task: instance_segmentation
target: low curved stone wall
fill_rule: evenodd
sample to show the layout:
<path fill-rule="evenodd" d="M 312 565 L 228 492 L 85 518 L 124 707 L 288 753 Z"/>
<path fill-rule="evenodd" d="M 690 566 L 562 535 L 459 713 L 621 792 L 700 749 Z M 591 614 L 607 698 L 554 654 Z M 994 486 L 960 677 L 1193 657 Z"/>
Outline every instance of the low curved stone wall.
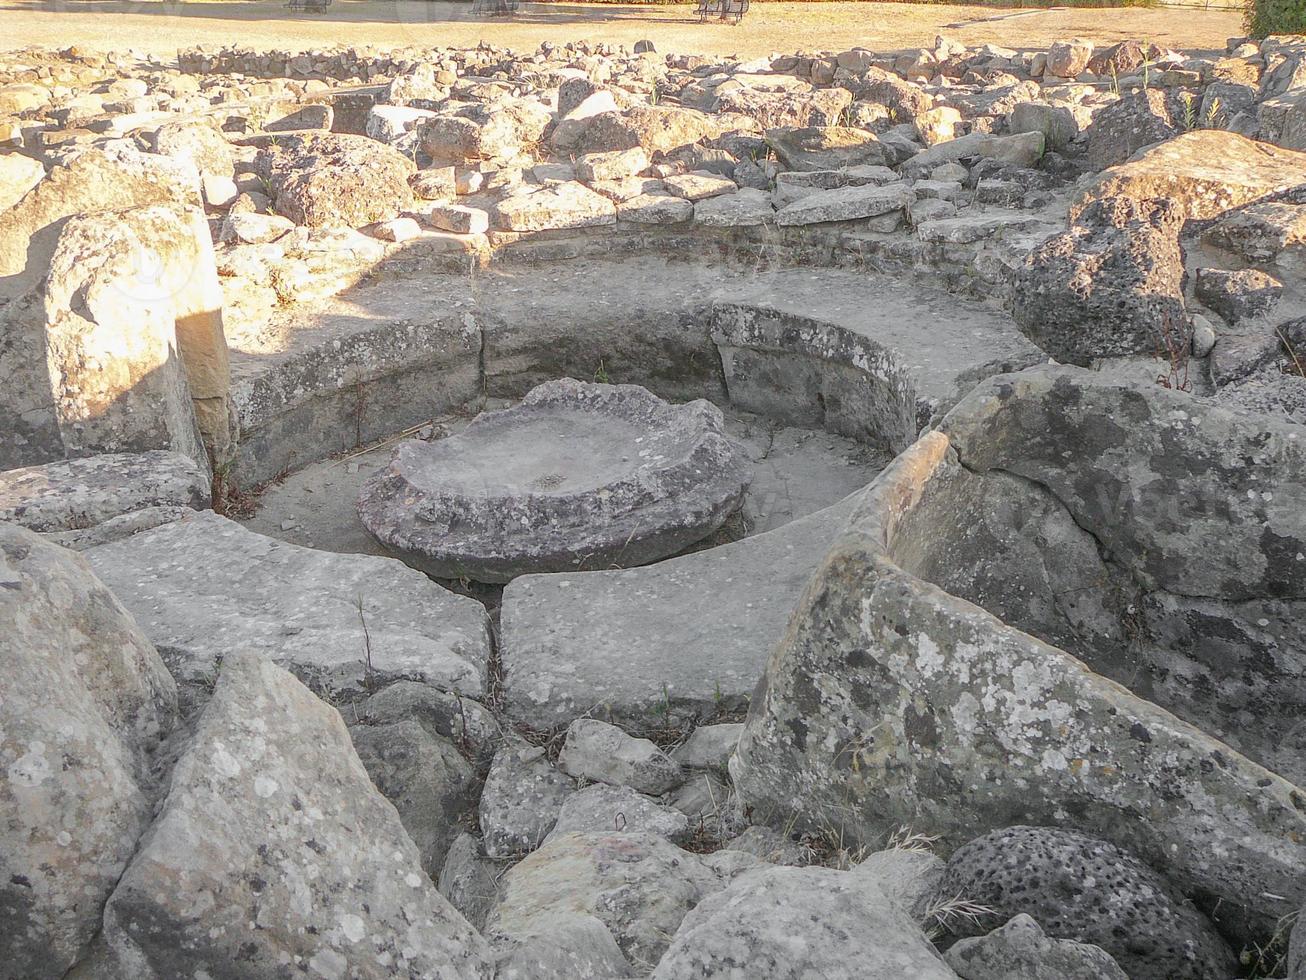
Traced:
<path fill-rule="evenodd" d="M 759 820 L 843 829 L 846 839 L 873 841 L 904 824 L 953 846 L 991 829 L 1022 823 L 1070 826 L 1109 840 L 1147 859 L 1207 908 L 1219 900 L 1225 922 L 1245 916 L 1263 928 L 1300 905 L 1306 894 L 1306 796 L 1289 780 L 1301 780 L 1299 735 L 1306 653 L 1306 516 L 1285 505 L 1306 471 L 1306 430 L 1243 417 L 1160 388 L 1136 386 L 1071 369 L 1042 368 L 989 380 L 889 467 L 867 490 L 807 591 L 769 663 L 732 770 L 741 796 Z"/>
<path fill-rule="evenodd" d="M 450 411 L 478 408 L 483 397 L 519 397 L 542 381 L 568 376 L 640 384 L 673 402 L 703 398 L 767 415 L 782 423 L 822 428 L 897 452 L 910 443 L 922 423 L 958 399 L 979 377 L 1036 363 L 1042 357 L 1003 314 L 943 293 L 840 270 L 826 270 L 818 281 L 800 269 L 760 271 L 639 256 L 614 263 L 583 259 L 454 275 L 399 253 L 378 277 L 285 322 L 280 351 L 233 355 L 233 395 L 241 433 L 234 478 L 243 485 L 257 484 L 298 466 L 373 441 Z"/>

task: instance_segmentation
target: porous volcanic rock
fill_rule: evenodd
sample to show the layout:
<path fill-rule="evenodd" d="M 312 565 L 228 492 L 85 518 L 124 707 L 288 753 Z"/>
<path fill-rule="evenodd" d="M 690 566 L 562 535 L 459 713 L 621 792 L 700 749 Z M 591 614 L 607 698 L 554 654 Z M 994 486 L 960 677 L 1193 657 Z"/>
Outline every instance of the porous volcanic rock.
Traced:
<path fill-rule="evenodd" d="M 938 890 L 940 896 L 960 895 L 993 911 L 950 927 L 956 933 L 977 936 L 1021 912 L 1033 917 L 1049 936 L 1089 944 L 1108 952 L 1133 980 L 1223 980 L 1237 970 L 1232 952 L 1207 921 L 1158 876 L 1130 854 L 1109 843 L 1076 832 L 1046 827 L 1015 826 L 985 835 L 961 847 L 951 857 Z"/>
<path fill-rule="evenodd" d="M 481 415 L 461 434 L 441 441 L 401 443 L 389 464 L 365 486 L 359 497 L 359 515 L 371 533 L 415 567 L 437 576 L 499 583 L 525 573 L 640 564 L 670 555 L 714 531 L 739 504 L 752 473 L 743 451 L 723 434 L 720 410 L 702 400 L 675 407 L 637 386 L 591 384 L 565 379 L 535 387 L 517 407 Z"/>
<path fill-rule="evenodd" d="M 1183 304 L 1184 265 L 1179 240 L 1184 218 L 1178 206 L 1166 200 L 1138 200 L 1116 196 L 1095 201 L 1078 214 L 1068 231 L 1050 237 L 1031 252 L 1016 274 L 1012 316 L 1024 334 L 1059 361 L 1085 366 L 1097 358 L 1140 353 L 1183 356 L 1187 349 L 1190 327 Z"/>
<path fill-rule="evenodd" d="M 413 202 L 407 178 L 417 170 L 412 161 L 394 148 L 366 137 L 324 133 L 289 136 L 261 152 L 255 164 L 266 181 L 276 211 L 298 224 L 313 227 L 360 226 L 394 217 Z"/>

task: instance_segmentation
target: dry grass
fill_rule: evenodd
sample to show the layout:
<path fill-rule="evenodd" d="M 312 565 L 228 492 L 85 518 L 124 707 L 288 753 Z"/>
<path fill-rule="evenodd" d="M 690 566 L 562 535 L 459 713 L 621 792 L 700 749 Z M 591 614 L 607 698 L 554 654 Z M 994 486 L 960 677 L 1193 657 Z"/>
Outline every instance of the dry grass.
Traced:
<path fill-rule="evenodd" d="M 337 45 L 403 46 L 473 46 L 482 40 L 531 51 L 541 42 L 602 41 L 630 46 L 637 40 L 652 39 L 659 51 L 754 57 L 773 51 L 846 49 L 855 46 L 891 51 L 931 45 L 939 32 L 965 43 L 1041 48 L 1056 40 L 1080 35 L 1104 43 L 1135 37 L 1182 49 L 1223 49 L 1226 38 L 1241 33 L 1240 11 L 1147 8 L 1002 11 L 991 7 L 928 3 L 758 3 L 740 27 L 697 22 L 691 6 L 559 3 L 526 4 L 512 21 L 472 19 L 470 3 L 438 0 L 336 0 L 324 16 L 289 15 L 280 0 L 193 0 L 189 2 L 110 2 L 106 0 L 9 0 L 0 6 L 0 36 L 9 46 L 34 45 L 61 48 L 74 44 L 90 49 L 138 49 L 165 56 L 195 44 L 301 49 Z"/>

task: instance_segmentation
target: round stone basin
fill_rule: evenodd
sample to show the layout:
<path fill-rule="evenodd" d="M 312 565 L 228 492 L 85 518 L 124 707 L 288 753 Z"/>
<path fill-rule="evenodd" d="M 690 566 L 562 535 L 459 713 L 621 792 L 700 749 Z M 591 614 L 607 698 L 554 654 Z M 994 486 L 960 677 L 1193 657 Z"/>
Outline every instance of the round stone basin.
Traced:
<path fill-rule="evenodd" d="M 721 411 L 704 400 L 673 406 L 639 386 L 592 384 L 565 379 L 537 386 L 518 406 L 478 416 L 462 433 L 436 442 L 407 441 L 396 448 L 389 465 L 364 486 L 358 501 L 359 516 L 371 534 L 413 566 L 438 577 L 502 583 L 525 573 L 634 566 L 670 556 L 716 531 L 740 503 L 752 471 L 743 449 L 725 436 Z"/>

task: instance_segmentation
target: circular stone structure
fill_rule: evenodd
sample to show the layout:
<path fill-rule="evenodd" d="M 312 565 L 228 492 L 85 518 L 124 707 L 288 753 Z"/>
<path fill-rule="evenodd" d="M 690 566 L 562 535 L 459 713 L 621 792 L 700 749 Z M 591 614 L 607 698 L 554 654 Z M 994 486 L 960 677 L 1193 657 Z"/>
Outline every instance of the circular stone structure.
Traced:
<path fill-rule="evenodd" d="M 670 556 L 715 531 L 740 504 L 753 472 L 744 450 L 724 434 L 722 412 L 706 400 L 673 406 L 640 386 L 593 384 L 563 378 L 534 387 L 517 407 L 481 414 L 460 434 L 434 442 L 408 441 L 395 448 L 390 464 L 365 485 L 358 499 L 358 514 L 369 532 L 413 566 L 434 576 L 497 583 L 528 573 L 635 566 Z"/>

